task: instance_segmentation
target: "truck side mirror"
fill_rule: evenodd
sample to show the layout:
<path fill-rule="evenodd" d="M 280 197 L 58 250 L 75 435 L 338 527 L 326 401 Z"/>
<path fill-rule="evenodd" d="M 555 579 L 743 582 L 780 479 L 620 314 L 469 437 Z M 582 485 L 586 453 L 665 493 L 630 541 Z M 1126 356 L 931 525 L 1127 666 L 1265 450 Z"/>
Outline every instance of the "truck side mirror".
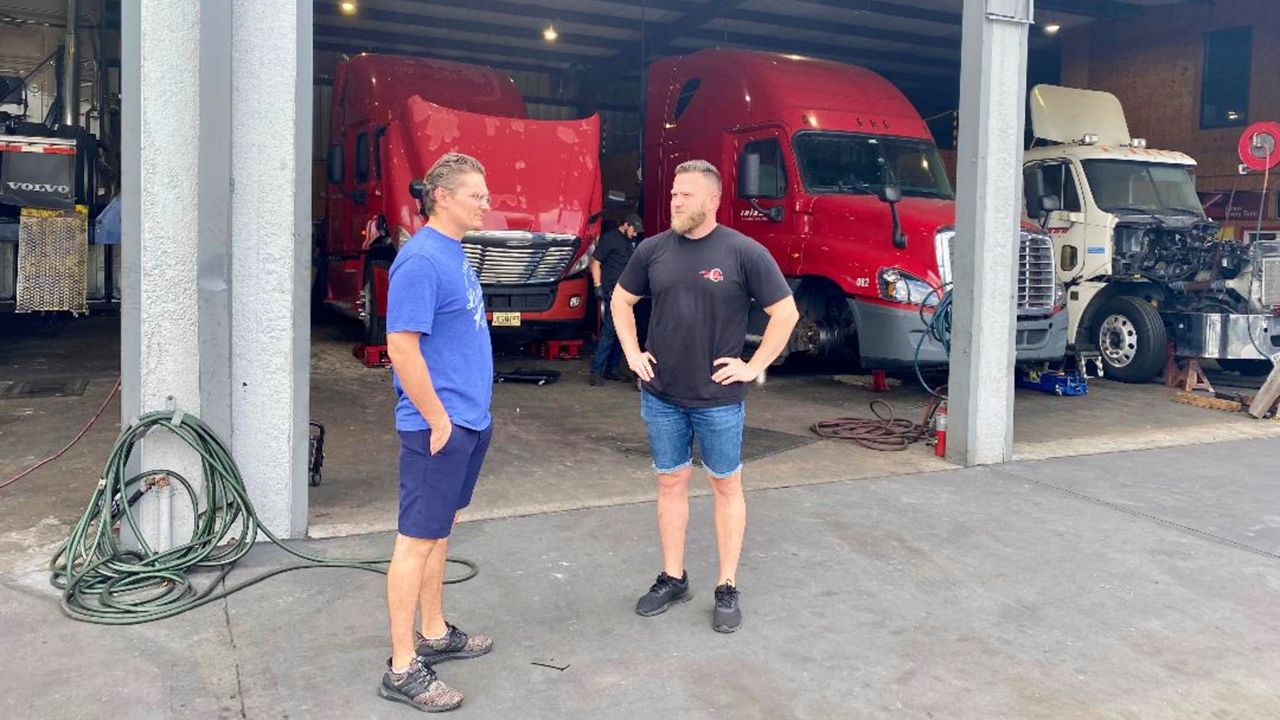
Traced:
<path fill-rule="evenodd" d="M 1062 206 L 1061 198 L 1055 195 L 1049 194 L 1043 194 L 1038 197 L 1038 205 L 1039 209 L 1043 215 L 1056 211 L 1061 210 Z"/>
<path fill-rule="evenodd" d="M 907 246 L 907 237 L 901 226 L 897 205 L 902 199 L 901 187 L 896 184 L 887 184 L 882 186 L 877 194 L 879 198 L 890 206 L 892 225 L 892 240 L 895 247 L 904 250 Z"/>
<path fill-rule="evenodd" d="M 1036 165 L 1027 167 L 1024 171 L 1024 201 L 1027 217 L 1034 220 L 1040 220 L 1044 219 L 1044 213 L 1039 204 L 1039 199 L 1045 195 L 1045 190 L 1042 166 Z"/>
<path fill-rule="evenodd" d="M 743 199 L 751 199 L 760 197 L 760 170 L 761 156 L 757 153 L 744 153 L 739 157 L 737 181 L 737 195 Z"/>
<path fill-rule="evenodd" d="M 416 201 L 416 207 L 420 215 L 426 215 L 423 211 L 423 204 L 426 194 L 426 189 L 424 181 L 420 178 L 409 181 L 409 193 Z"/>
<path fill-rule="evenodd" d="M 880 190 L 878 194 L 879 198 L 884 202 L 891 204 L 895 204 L 902 200 L 902 192 L 900 186 L 893 184 L 885 184 Z"/>
<path fill-rule="evenodd" d="M 782 222 L 784 209 L 779 205 L 766 208 L 761 206 L 756 199 L 761 197 L 760 184 L 760 171 L 761 157 L 759 153 L 744 153 L 739 158 L 737 180 L 737 194 L 739 198 L 747 200 L 751 207 L 772 222 Z"/>
<path fill-rule="evenodd" d="M 327 158 L 327 179 L 329 183 L 336 184 L 343 182 L 344 178 L 343 148 L 341 144 L 334 144 L 330 146 Z"/>

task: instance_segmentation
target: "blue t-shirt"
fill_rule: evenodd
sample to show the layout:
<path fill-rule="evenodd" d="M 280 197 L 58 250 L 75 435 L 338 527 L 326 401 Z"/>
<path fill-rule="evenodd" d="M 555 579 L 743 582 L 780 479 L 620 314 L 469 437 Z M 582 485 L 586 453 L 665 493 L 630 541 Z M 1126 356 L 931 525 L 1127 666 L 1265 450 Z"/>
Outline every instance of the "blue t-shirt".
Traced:
<path fill-rule="evenodd" d="M 436 392 L 454 424 L 474 430 L 483 430 L 489 426 L 493 379 L 493 356 L 480 283 L 459 242 L 429 227 L 424 227 L 402 246 L 391 267 L 388 294 L 387 332 L 421 332 L 420 347 Z M 429 425 L 404 391 L 397 373 L 393 373 L 393 383 L 397 393 L 396 428 L 403 431 L 427 430 Z"/>

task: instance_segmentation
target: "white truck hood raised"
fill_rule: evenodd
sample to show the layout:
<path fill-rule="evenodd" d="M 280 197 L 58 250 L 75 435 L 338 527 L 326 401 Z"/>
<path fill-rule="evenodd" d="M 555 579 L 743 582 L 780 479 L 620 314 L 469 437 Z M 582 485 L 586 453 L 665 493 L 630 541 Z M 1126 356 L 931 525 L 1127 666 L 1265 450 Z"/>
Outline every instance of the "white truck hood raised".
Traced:
<path fill-rule="evenodd" d="M 1086 134 L 1096 135 L 1100 145 L 1120 146 L 1129 145 L 1131 138 L 1122 106 L 1116 96 L 1106 92 L 1043 84 L 1033 87 L 1029 97 L 1032 126 L 1035 137 L 1054 142 L 1066 144 L 1079 143 Z"/>

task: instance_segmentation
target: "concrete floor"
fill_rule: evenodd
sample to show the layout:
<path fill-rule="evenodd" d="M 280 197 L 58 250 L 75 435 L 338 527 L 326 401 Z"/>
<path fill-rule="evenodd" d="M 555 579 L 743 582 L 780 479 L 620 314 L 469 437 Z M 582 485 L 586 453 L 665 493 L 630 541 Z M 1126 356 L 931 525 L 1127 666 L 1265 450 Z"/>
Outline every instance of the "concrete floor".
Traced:
<path fill-rule="evenodd" d="M 1280 464 L 1280 440 L 1255 440 L 755 491 L 749 493 L 750 523 L 740 578 L 746 622 L 735 636 L 709 630 L 714 547 L 708 498 L 693 502 L 688 567 L 696 598 L 656 618 L 639 618 L 631 607 L 659 566 L 650 503 L 461 524 L 450 549 L 482 564 L 479 578 L 445 590 L 451 620 L 498 638 L 492 656 L 440 666 L 441 676 L 467 694 L 466 704 L 449 717 L 583 720 L 644 718 L 833 720 L 886 718 L 976 720 L 1067 718 L 1268 720 L 1280 716 L 1280 617 L 1273 611 L 1280 588 L 1280 519 L 1274 469 Z M 9 652 L 0 657 L 0 718 L 403 718 L 412 713 L 374 695 L 386 648 L 382 577 L 357 571 L 325 570 L 283 575 L 179 618 L 139 627 L 103 628 L 63 619 L 43 571 L 0 574 L 0 622 Z M 305 543 L 310 550 L 350 557 L 387 552 L 391 537 L 380 534 Z M 232 583 L 284 562 L 280 550 L 260 546 L 232 574 Z"/>
<path fill-rule="evenodd" d="M 650 501 L 652 482 L 636 392 L 620 382 L 596 389 L 585 384 L 586 362 L 545 362 L 509 355 L 499 359 L 499 367 L 547 366 L 563 372 L 560 382 L 547 386 L 503 384 L 496 387 L 494 410 L 498 436 L 466 521 Z M 78 320 L 8 317 L 0 322 L 0 482 L 63 447 L 102 403 L 119 372 L 117 319 L 99 315 Z M 313 337 L 312 417 L 328 426 L 324 482 L 311 490 L 311 536 L 319 538 L 388 530 L 394 528 L 396 439 L 391 426 L 392 393 L 388 371 L 364 368 L 350 355 L 354 326 L 333 319 L 317 324 Z M 824 369 L 798 367 L 773 372 L 764 387 L 752 389 L 748 405 L 747 487 L 764 489 L 951 469 L 922 444 L 901 452 L 873 452 L 845 442 L 816 439 L 808 429 L 815 421 L 836 416 L 869 416 L 868 404 L 877 396 Z M 1037 459 L 1280 435 L 1280 422 L 1262 421 L 1176 404 L 1160 385 L 1137 386 L 1096 381 L 1085 398 L 1063 398 L 1019 390 L 1016 402 L 1016 451 L 1020 458 Z M 79 515 L 118 429 L 118 401 L 111 402 L 99 424 L 63 458 L 0 493 L 0 572 L 39 567 Z M 65 397 L 5 397 L 20 384 L 65 380 L 83 382 L 82 394 Z M 909 382 L 886 397 L 904 417 L 919 418 L 927 396 Z"/>

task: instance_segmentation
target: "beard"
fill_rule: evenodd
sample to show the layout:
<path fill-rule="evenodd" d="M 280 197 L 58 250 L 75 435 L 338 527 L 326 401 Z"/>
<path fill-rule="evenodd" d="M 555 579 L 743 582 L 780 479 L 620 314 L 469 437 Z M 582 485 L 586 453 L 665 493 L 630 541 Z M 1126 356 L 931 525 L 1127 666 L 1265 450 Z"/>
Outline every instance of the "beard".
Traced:
<path fill-rule="evenodd" d="M 703 224 L 707 217 L 706 209 L 698 208 L 687 212 L 682 216 L 672 215 L 671 227 L 673 231 L 680 235 L 684 235 Z"/>

